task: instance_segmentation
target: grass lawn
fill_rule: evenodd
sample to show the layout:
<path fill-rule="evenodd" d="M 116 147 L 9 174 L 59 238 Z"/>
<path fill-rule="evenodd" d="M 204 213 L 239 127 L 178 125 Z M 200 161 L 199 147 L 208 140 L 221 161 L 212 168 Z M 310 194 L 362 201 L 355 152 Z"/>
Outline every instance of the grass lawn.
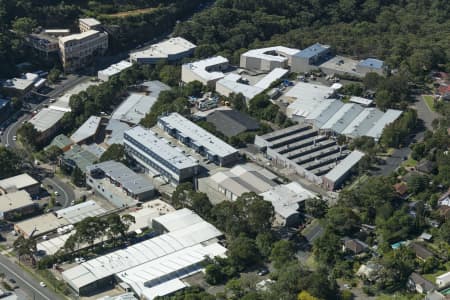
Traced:
<path fill-rule="evenodd" d="M 435 111 L 434 106 L 434 97 L 430 95 L 424 95 L 422 96 L 426 104 L 430 110 L 431 111 Z"/>
<path fill-rule="evenodd" d="M 416 166 L 418 162 L 410 157 L 408 157 L 408 159 L 402 163 L 402 166 L 405 167 L 414 167 Z"/>
<path fill-rule="evenodd" d="M 317 261 L 316 263 L 315 258 L 313 254 L 311 254 L 306 261 L 306 266 L 313 270 L 315 270 L 318 266 Z"/>

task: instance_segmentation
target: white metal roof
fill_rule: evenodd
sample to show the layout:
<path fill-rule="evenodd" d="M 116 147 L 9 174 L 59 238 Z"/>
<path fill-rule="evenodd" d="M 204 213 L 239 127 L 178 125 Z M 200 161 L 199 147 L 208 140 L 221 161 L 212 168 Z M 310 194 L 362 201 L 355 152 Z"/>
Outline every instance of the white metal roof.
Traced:
<path fill-rule="evenodd" d="M 12 88 L 18 90 L 25 90 L 28 88 L 40 79 L 38 74 L 31 73 L 25 73 L 20 77 L 9 79 L 2 82 L 2 87 L 5 88 Z"/>
<path fill-rule="evenodd" d="M 296 54 L 301 51 L 298 49 L 285 47 L 283 46 L 272 46 L 274 47 L 269 47 L 249 50 L 241 55 L 248 57 L 257 58 L 269 61 L 282 62 L 286 61 L 288 58 L 285 56 L 292 56 Z"/>
<path fill-rule="evenodd" d="M 182 135 L 191 138 L 191 143 L 195 143 L 204 147 L 208 151 L 214 155 L 217 155 L 221 157 L 224 157 L 238 152 L 239 151 L 214 135 L 192 122 L 184 117 L 178 113 L 172 113 L 166 116 L 160 117 L 160 121 L 164 122 L 166 126 L 175 129 Z"/>
<path fill-rule="evenodd" d="M 142 84 L 147 87 L 147 93 L 131 93 L 129 97 L 123 101 L 120 105 L 114 112 L 111 117 L 111 119 L 116 119 L 125 122 L 134 124 L 138 124 L 141 120 L 150 110 L 153 105 L 156 101 L 161 91 L 165 91 L 170 89 L 170 87 L 159 81 L 149 81 Z"/>
<path fill-rule="evenodd" d="M 220 92 L 220 88 L 217 88 L 220 86 L 236 94 L 242 93 L 241 94 L 247 99 L 251 99 L 262 92 L 263 92 L 263 89 L 259 87 L 241 83 L 236 81 L 240 79 L 240 76 L 235 74 L 230 74 L 219 80 L 216 84 L 216 89 L 219 94 Z"/>
<path fill-rule="evenodd" d="M 333 182 L 336 182 L 343 176 L 361 160 L 364 155 L 364 153 L 357 150 L 354 150 L 344 159 L 335 167 L 324 176 L 328 179 Z"/>
<path fill-rule="evenodd" d="M 137 126 L 125 132 L 125 134 L 129 136 L 145 147 L 152 150 L 153 152 L 158 154 L 162 158 L 169 163 L 175 166 L 179 169 L 194 167 L 198 165 L 198 161 L 191 156 L 186 155 L 180 148 L 169 144 L 169 141 L 153 132 L 152 130 L 146 129 L 140 126 Z"/>
<path fill-rule="evenodd" d="M 0 212 L 4 213 L 10 211 L 24 207 L 29 206 L 33 204 L 33 201 L 27 191 L 21 190 L 22 191 L 18 191 L 1 195 L 0 196 Z"/>
<path fill-rule="evenodd" d="M 44 132 L 55 125 L 55 124 L 61 120 L 65 113 L 64 111 L 60 111 L 49 108 L 45 108 L 40 111 L 27 122 L 31 123 L 34 126 L 36 130 L 40 132 Z"/>
<path fill-rule="evenodd" d="M 88 261 L 68 270 L 64 271 L 62 274 L 67 283 L 76 289 L 117 273 L 123 272 L 129 269 L 163 257 L 181 250 L 223 235 L 214 226 L 204 221 L 185 228 L 150 239 L 131 246 L 125 249 L 118 250 L 103 256 Z"/>
<path fill-rule="evenodd" d="M 77 40 L 81 40 L 95 35 L 99 33 L 99 31 L 95 30 L 89 30 L 84 32 L 70 35 L 66 36 L 59 37 L 59 41 L 63 43 L 65 43 L 69 41 Z"/>
<path fill-rule="evenodd" d="M 92 18 L 81 18 L 80 17 L 79 22 L 81 22 L 91 27 L 94 26 L 100 25 L 102 23 L 97 20 L 98 19 Z"/>
<path fill-rule="evenodd" d="M 357 116 L 363 111 L 363 107 L 359 105 L 350 103 L 346 103 L 329 119 L 326 122 L 320 129 L 329 129 L 335 131 L 333 132 L 341 133 L 350 123 Z"/>
<path fill-rule="evenodd" d="M 349 101 L 353 103 L 362 104 L 360 105 L 369 106 L 373 103 L 373 100 L 361 97 L 353 96 L 351 96 Z"/>
<path fill-rule="evenodd" d="M 0 188 L 7 190 L 11 189 L 15 189 L 20 190 L 34 185 L 39 184 L 39 182 L 29 175 L 25 173 L 19 175 L 0 180 Z"/>
<path fill-rule="evenodd" d="M 313 100 L 330 99 L 335 94 L 335 90 L 329 87 L 323 85 L 300 82 L 298 82 L 295 86 L 288 91 L 285 95 L 292 98 L 299 100 L 307 100 L 311 99 Z"/>
<path fill-rule="evenodd" d="M 141 58 L 156 58 L 167 59 L 171 55 L 175 55 L 190 51 L 196 48 L 196 45 L 181 37 L 175 37 L 162 42 L 155 44 L 151 45 L 149 48 L 142 51 L 134 52 L 130 54 L 131 60 L 135 60 Z"/>
<path fill-rule="evenodd" d="M 133 64 L 125 60 L 123 60 L 115 64 L 110 65 L 108 68 L 98 71 L 98 77 L 104 76 L 108 76 L 109 77 L 118 74 L 123 71 L 131 67 L 132 65 Z"/>
<path fill-rule="evenodd" d="M 316 195 L 312 192 L 306 189 L 297 182 L 292 182 L 287 184 L 274 186 L 274 187 L 266 192 L 259 194 L 264 197 L 264 200 L 271 202 L 273 206 L 276 213 L 285 218 L 297 213 L 299 207 L 299 203 L 304 201 L 308 199 L 314 198 Z"/>
<path fill-rule="evenodd" d="M 96 216 L 103 214 L 106 210 L 100 206 L 93 200 L 90 200 L 59 210 L 55 212 L 58 218 L 65 218 L 69 223 L 74 224 L 81 221 L 87 217 L 91 217 Z"/>
<path fill-rule="evenodd" d="M 375 108 L 366 108 L 357 116 L 353 120 L 342 132 L 342 134 L 352 137 L 364 136 L 376 123 L 382 116 L 383 112 Z"/>
<path fill-rule="evenodd" d="M 202 218 L 192 211 L 186 208 L 175 211 L 153 219 L 156 222 L 160 224 L 170 232 L 184 228 L 200 222 L 205 222 Z"/>
<path fill-rule="evenodd" d="M 403 112 L 399 110 L 389 109 L 376 121 L 376 122 L 372 127 L 365 135 L 371 137 L 373 137 L 376 141 L 380 138 L 384 128 L 399 118 Z"/>
<path fill-rule="evenodd" d="M 43 215 L 42 215 L 16 223 L 15 226 L 19 228 L 23 232 L 25 233 L 25 236 L 38 235 L 44 234 L 48 232 L 56 230 L 58 228 L 69 224 L 67 220 L 58 218 L 52 213 L 48 213 Z"/>
<path fill-rule="evenodd" d="M 94 116 L 90 116 L 78 129 L 78 130 L 73 133 L 70 138 L 73 142 L 77 143 L 85 140 L 95 135 L 100 125 L 101 121 L 101 117 Z"/>
<path fill-rule="evenodd" d="M 185 63 L 182 67 L 187 69 L 193 72 L 198 76 L 204 80 L 208 81 L 209 80 L 217 80 L 226 76 L 222 73 L 224 72 L 214 71 L 211 72 L 207 69 L 219 65 L 224 64 L 229 62 L 228 59 L 221 56 L 216 56 L 210 58 L 186 64 Z"/>
<path fill-rule="evenodd" d="M 275 68 L 269 73 L 256 83 L 254 86 L 262 89 L 263 90 L 269 88 L 272 83 L 286 75 L 288 72 L 288 70 L 281 68 Z"/>

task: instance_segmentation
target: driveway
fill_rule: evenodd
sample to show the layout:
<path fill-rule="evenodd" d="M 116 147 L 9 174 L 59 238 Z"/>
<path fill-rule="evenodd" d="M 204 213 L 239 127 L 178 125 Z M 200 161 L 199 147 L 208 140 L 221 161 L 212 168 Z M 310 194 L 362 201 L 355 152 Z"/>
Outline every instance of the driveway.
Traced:
<path fill-rule="evenodd" d="M 417 110 L 418 116 L 418 117 L 424 121 L 424 124 L 427 129 L 432 130 L 433 130 L 432 125 L 433 120 L 441 117 L 441 115 L 435 112 L 430 110 L 424 100 L 422 95 L 420 95 L 416 97 L 416 101 L 413 107 Z"/>
<path fill-rule="evenodd" d="M 400 149 L 396 149 L 390 157 L 386 159 L 386 164 L 378 166 L 379 170 L 372 172 L 373 175 L 381 175 L 386 176 L 390 174 L 394 171 L 400 166 L 404 159 L 404 158 L 409 156 L 412 150 L 408 147 L 405 147 Z"/>

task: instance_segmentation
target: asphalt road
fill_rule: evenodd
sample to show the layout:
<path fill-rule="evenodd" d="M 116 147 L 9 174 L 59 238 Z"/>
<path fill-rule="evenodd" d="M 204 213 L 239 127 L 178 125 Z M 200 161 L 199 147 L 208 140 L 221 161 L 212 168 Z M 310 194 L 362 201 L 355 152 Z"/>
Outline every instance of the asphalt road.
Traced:
<path fill-rule="evenodd" d="M 58 179 L 59 178 L 53 177 L 55 178 L 46 178 L 41 182 L 47 185 L 51 185 L 53 191 L 57 191 L 59 195 L 55 197 L 60 203 L 61 204 L 61 208 L 65 208 L 71 205 L 71 202 L 75 200 L 75 194 L 72 187 Z"/>
<path fill-rule="evenodd" d="M 430 110 L 426 104 L 422 96 L 423 95 L 420 95 L 416 97 L 416 102 L 414 105 L 415 109 L 416 108 L 418 115 L 419 118 L 423 120 L 425 127 L 430 130 L 433 130 L 432 125 L 433 120 L 441 117 L 440 114 Z"/>
<path fill-rule="evenodd" d="M 21 269 L 18 265 L 11 261 L 6 257 L 0 254 L 0 271 L 5 274 L 8 279 L 12 278 L 16 281 L 18 286 L 34 299 L 37 300 L 49 300 L 64 299 L 47 288 L 41 287 L 37 281 L 29 274 L 25 271 Z"/>

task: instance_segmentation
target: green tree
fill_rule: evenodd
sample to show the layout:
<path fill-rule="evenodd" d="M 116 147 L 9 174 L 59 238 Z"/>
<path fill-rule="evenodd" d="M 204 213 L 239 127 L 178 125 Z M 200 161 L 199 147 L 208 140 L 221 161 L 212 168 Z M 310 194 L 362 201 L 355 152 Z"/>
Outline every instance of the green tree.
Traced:
<path fill-rule="evenodd" d="M 265 232 L 259 233 L 256 237 L 255 242 L 259 252 L 264 258 L 268 258 L 270 255 L 272 250 L 272 246 L 275 241 L 275 237 L 274 237 L 272 232 L 268 231 L 269 232 Z"/>
<path fill-rule="evenodd" d="M 77 167 L 75 167 L 72 172 L 71 177 L 71 179 L 72 183 L 79 187 L 86 185 L 85 184 L 85 176 L 83 172 Z"/>
<path fill-rule="evenodd" d="M 12 24 L 12 29 L 16 32 L 21 35 L 26 35 L 32 33 L 33 29 L 37 26 L 37 22 L 34 20 L 28 17 L 22 17 L 14 20 Z"/>
<path fill-rule="evenodd" d="M 270 258 L 270 259 L 276 269 L 281 269 L 288 263 L 296 259 L 295 256 L 295 248 L 291 241 L 281 240 L 274 243 L 271 253 Z"/>
<path fill-rule="evenodd" d="M 55 162 L 58 160 L 59 156 L 63 154 L 63 152 L 61 149 L 54 145 L 52 145 L 44 151 L 45 158 L 51 162 Z"/>
<path fill-rule="evenodd" d="M 31 150 L 35 150 L 38 146 L 36 139 L 36 138 L 39 134 L 37 130 L 35 128 L 31 123 L 25 123 L 25 124 L 21 126 L 17 132 L 18 136 L 19 136 L 20 140 L 24 146 L 30 148 Z"/>
<path fill-rule="evenodd" d="M 52 68 L 49 72 L 47 79 L 48 79 L 50 83 L 56 83 L 58 80 L 61 74 L 61 72 L 60 70 L 56 68 Z"/>
<path fill-rule="evenodd" d="M 36 240 L 33 238 L 26 239 L 21 235 L 13 242 L 13 247 L 16 252 L 18 256 L 19 261 L 21 261 L 21 258 L 25 256 L 32 260 L 33 264 L 34 264 L 35 260 L 34 259 L 34 254 L 37 250 L 36 245 Z"/>
<path fill-rule="evenodd" d="M 228 248 L 228 254 L 229 258 L 234 266 L 239 270 L 243 270 L 260 262 L 260 255 L 257 248 L 254 240 L 248 237 L 242 234 L 232 240 Z"/>
<path fill-rule="evenodd" d="M 222 271 L 219 265 L 213 263 L 208 265 L 207 265 L 205 269 L 205 278 L 206 282 L 212 285 L 217 285 L 222 283 L 225 281 L 226 277 L 222 272 Z"/>
<path fill-rule="evenodd" d="M 126 158 L 125 149 L 123 145 L 119 144 L 113 144 L 103 153 L 99 160 L 101 162 L 112 160 L 119 162 L 125 163 L 126 162 Z"/>
<path fill-rule="evenodd" d="M 305 202 L 305 209 L 306 213 L 314 217 L 315 218 L 320 218 L 324 217 L 327 211 L 328 207 L 326 200 L 325 202 L 321 197 L 317 197 L 315 198 L 307 199 Z"/>
<path fill-rule="evenodd" d="M 11 177 L 18 174 L 20 171 L 22 159 L 14 152 L 2 146 L 0 146 L 0 179 Z"/>

